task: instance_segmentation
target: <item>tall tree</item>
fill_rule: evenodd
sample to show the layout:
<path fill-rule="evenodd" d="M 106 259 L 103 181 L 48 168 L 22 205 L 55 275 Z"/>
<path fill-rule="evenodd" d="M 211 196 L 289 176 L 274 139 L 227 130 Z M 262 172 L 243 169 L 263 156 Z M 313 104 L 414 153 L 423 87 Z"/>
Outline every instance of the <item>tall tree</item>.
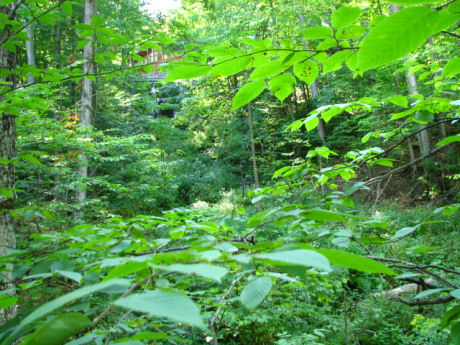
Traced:
<path fill-rule="evenodd" d="M 3 193 L 0 194 L 0 258 L 8 254 L 10 250 L 15 248 L 16 243 L 15 241 L 14 222 L 10 211 L 14 209 L 15 199 L 14 189 L 15 187 L 15 170 L 12 161 L 16 153 L 15 122 L 15 115 L 4 112 L 0 113 L 0 160 L 0 189 Z M 12 72 L 16 66 L 16 53 L 11 49 L 7 49 L 5 44 L 9 39 L 12 34 L 12 30 L 11 26 L 7 25 L 0 31 L 0 70 L 9 72 L 1 75 L 0 80 L 3 90 L 7 90 L 14 87 L 15 80 Z M 5 270 L 3 270 L 0 282 L 0 290 L 6 290 L 14 288 L 12 281 L 12 265 L 7 264 Z M 15 312 L 15 306 L 8 308 L 0 309 L 0 325 L 14 316 Z M 0 13 L 11 20 L 15 19 L 15 10 L 12 4 L 0 6 Z M 4 101 L 3 97 L 0 97 L 0 102 Z"/>
<path fill-rule="evenodd" d="M 96 104 L 95 99 L 95 94 L 96 90 L 95 85 L 95 81 L 89 77 L 84 77 L 83 79 L 81 101 L 81 110 L 79 120 L 81 126 L 84 131 L 88 129 L 91 125 L 94 117 Z M 83 70 L 84 74 L 93 74 L 96 69 L 94 58 L 95 56 L 95 36 L 93 35 L 89 37 L 88 36 L 89 42 L 85 45 L 83 55 L 84 63 Z M 92 19 L 97 13 L 97 0 L 85 0 L 84 19 L 84 24 L 91 25 L 92 23 Z M 88 165 L 89 161 L 88 156 L 85 152 L 82 152 L 79 162 L 78 174 L 84 180 L 88 175 Z M 76 191 L 77 200 L 81 202 L 86 199 L 86 188 L 78 188 Z"/>

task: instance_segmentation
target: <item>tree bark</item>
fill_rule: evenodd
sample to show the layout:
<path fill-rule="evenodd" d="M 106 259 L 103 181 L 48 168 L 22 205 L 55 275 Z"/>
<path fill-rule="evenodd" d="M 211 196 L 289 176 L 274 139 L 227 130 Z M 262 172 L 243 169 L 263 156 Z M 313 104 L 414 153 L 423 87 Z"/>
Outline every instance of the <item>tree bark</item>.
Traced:
<path fill-rule="evenodd" d="M 91 78 L 84 77 L 83 79 L 81 101 L 81 110 L 79 119 L 80 125 L 83 131 L 88 130 L 92 123 L 95 112 L 95 83 Z M 94 60 L 95 54 L 95 37 L 91 36 L 86 38 L 91 40 L 85 45 L 83 53 L 84 62 L 83 71 L 84 74 L 93 74 L 95 71 L 95 64 Z M 84 23 L 85 24 L 91 25 L 91 18 L 97 14 L 96 0 L 85 0 Z M 89 162 L 88 155 L 83 151 L 79 159 L 78 173 L 81 179 L 84 181 L 88 175 L 88 164 Z M 86 200 L 86 187 L 81 187 L 76 189 L 76 197 L 79 202 L 82 202 Z"/>
<path fill-rule="evenodd" d="M 36 66 L 36 60 L 34 44 L 34 25 L 32 24 L 27 26 L 26 31 L 28 38 L 29 39 L 25 42 L 26 44 L 27 64 L 30 66 Z M 28 72 L 27 83 L 31 84 L 35 82 L 35 77 L 33 74 L 29 73 Z"/>
<path fill-rule="evenodd" d="M 0 163 L 0 188 L 13 193 L 12 197 L 0 196 L 0 257 L 8 255 L 11 250 L 15 248 L 16 242 L 14 228 L 14 221 L 11 215 L 11 210 L 13 210 L 15 205 L 15 195 L 14 191 L 15 183 L 15 172 L 14 165 L 9 163 Z M 15 120 L 15 116 L 3 112 L 0 116 L 0 158 L 10 161 L 15 157 L 16 153 Z M 5 83 L 2 88 L 13 87 L 15 82 L 13 71 L 16 66 L 16 53 L 2 47 L 0 47 L 0 69 L 9 71 L 8 75 L 0 77 L 0 81 Z M 12 281 L 12 271 L 13 265 L 9 263 L 1 266 L 2 270 L 0 277 L 0 290 L 5 290 L 14 289 L 14 285 Z M 15 316 L 16 310 L 16 305 L 5 309 L 0 309 L 0 325 Z M 13 5 L 5 5 L 0 7 L 0 13 L 11 16 L 13 9 Z M 1 32 L 0 42 L 6 41 L 11 33 L 11 29 L 7 26 Z M 0 97 L 0 102 L 6 101 Z"/>
<path fill-rule="evenodd" d="M 250 137 L 251 153 L 251 158 L 253 166 L 253 170 L 255 186 L 256 189 L 260 188 L 257 163 L 255 147 L 254 136 L 253 126 L 252 109 L 252 105 L 250 102 L 248 105 L 248 117 L 249 133 Z M 261 202 L 259 200 L 257 204 L 259 212 L 263 211 L 262 210 Z"/>

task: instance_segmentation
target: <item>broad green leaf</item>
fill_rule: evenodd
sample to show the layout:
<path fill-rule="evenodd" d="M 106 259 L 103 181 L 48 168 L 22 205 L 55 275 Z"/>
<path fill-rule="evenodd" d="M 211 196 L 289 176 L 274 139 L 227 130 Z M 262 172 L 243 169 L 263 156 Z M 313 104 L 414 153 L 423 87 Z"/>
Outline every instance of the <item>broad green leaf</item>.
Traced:
<path fill-rule="evenodd" d="M 145 269 L 148 267 L 148 263 L 144 262 L 139 262 L 131 261 L 124 264 L 118 265 L 116 266 L 109 272 L 104 280 L 107 281 L 111 279 L 117 278 L 124 277 Z"/>
<path fill-rule="evenodd" d="M 94 26 L 96 28 L 100 27 L 105 23 L 105 19 L 102 17 L 98 15 L 94 16 L 91 19 L 92 26 Z"/>
<path fill-rule="evenodd" d="M 329 221 L 346 222 L 346 219 L 339 213 L 332 211 L 317 209 L 310 209 L 312 210 L 307 210 L 303 215 L 304 218 L 319 221 L 325 221 L 323 222 Z"/>
<path fill-rule="evenodd" d="M 68 271 L 58 270 L 54 272 L 67 278 L 75 281 L 78 283 L 80 283 L 82 276 L 80 273 L 76 272 Z"/>
<path fill-rule="evenodd" d="M 290 67 L 290 65 L 288 64 L 283 64 L 281 60 L 276 60 L 259 66 L 252 72 L 250 77 L 249 80 L 258 80 L 267 78 L 280 73 Z"/>
<path fill-rule="evenodd" d="M 345 6 L 338 9 L 332 13 L 331 20 L 332 26 L 337 29 L 339 29 L 350 25 L 354 23 L 359 17 L 362 11 L 358 8 Z"/>
<path fill-rule="evenodd" d="M 302 33 L 304 38 L 307 39 L 315 39 L 332 38 L 333 36 L 333 32 L 331 28 L 323 26 L 316 26 L 318 27 L 314 27 L 306 29 L 300 32 Z"/>
<path fill-rule="evenodd" d="M 267 216 L 269 212 L 269 210 L 267 210 L 250 217 L 247 223 L 247 227 L 250 228 L 255 227 L 259 225 L 264 221 Z"/>
<path fill-rule="evenodd" d="M 389 275 L 396 275 L 393 271 L 384 265 L 374 260 L 354 254 L 337 250 L 329 249 L 321 249 L 316 251 L 324 256 L 328 259 L 330 263 L 335 265 L 369 273 L 381 273 Z"/>
<path fill-rule="evenodd" d="M 72 301 L 86 296 L 92 293 L 108 288 L 115 286 L 122 286 L 128 288 L 130 284 L 129 280 L 121 279 L 113 279 L 108 281 L 92 285 L 87 286 L 73 291 L 49 302 L 44 304 L 31 313 L 21 321 L 20 325 L 23 326 L 27 325 L 59 308 L 68 303 Z"/>
<path fill-rule="evenodd" d="M 214 280 L 221 283 L 221 279 L 228 273 L 228 269 L 224 267 L 203 263 L 199 263 L 197 264 L 174 264 L 167 266 L 156 266 L 159 268 L 166 271 L 183 273 L 184 274 L 195 274 L 205 278 Z"/>
<path fill-rule="evenodd" d="M 14 296 L 0 296 L 0 309 L 3 309 L 9 307 L 13 305 L 18 301 L 18 297 Z"/>
<path fill-rule="evenodd" d="M 32 155 L 28 154 L 23 154 L 25 155 L 21 155 L 20 158 L 29 162 L 36 165 L 41 165 L 41 163 L 37 158 Z"/>
<path fill-rule="evenodd" d="M 269 83 L 270 90 L 282 103 L 285 98 L 292 94 L 293 91 L 296 84 L 296 80 L 290 73 L 284 73 L 272 79 Z"/>
<path fill-rule="evenodd" d="M 455 13 L 459 13 L 460 11 L 460 0 L 456 0 L 448 6 L 447 10 L 450 12 Z"/>
<path fill-rule="evenodd" d="M 394 95 L 388 100 L 392 103 L 398 106 L 405 107 L 407 107 L 408 106 L 408 102 L 407 97 L 400 95 Z"/>
<path fill-rule="evenodd" d="M 460 322 L 456 322 L 451 326 L 450 333 L 450 337 L 454 345 L 460 345 Z"/>
<path fill-rule="evenodd" d="M 247 104 L 253 100 L 257 97 L 264 91 L 265 87 L 265 82 L 262 80 L 246 83 L 237 93 L 234 97 L 232 105 L 232 110 L 238 109 Z"/>
<path fill-rule="evenodd" d="M 451 291 L 450 290 L 450 295 L 455 298 L 458 299 L 460 299 L 460 289 L 456 289 Z"/>
<path fill-rule="evenodd" d="M 393 237 L 392 236 L 392 240 L 398 239 L 406 236 L 412 233 L 417 230 L 418 230 L 419 226 L 415 226 L 411 227 L 405 227 L 397 231 Z"/>
<path fill-rule="evenodd" d="M 249 282 L 244 288 L 241 292 L 240 299 L 241 303 L 248 309 L 253 309 L 262 302 L 269 292 L 272 286 L 271 278 L 267 277 L 258 277 Z"/>
<path fill-rule="evenodd" d="M 252 256 L 255 258 L 261 260 L 268 260 L 275 263 L 279 264 L 294 265 L 298 265 L 317 268 L 321 270 L 330 271 L 330 266 L 328 260 L 323 255 L 311 250 L 297 249 L 295 250 L 274 252 L 261 254 L 256 254 Z"/>
<path fill-rule="evenodd" d="M 427 123 L 432 123 L 434 119 L 434 114 L 431 112 L 426 110 L 422 110 L 416 112 L 414 117 L 413 118 L 416 122 Z"/>
<path fill-rule="evenodd" d="M 304 120 L 304 124 L 308 132 L 314 129 L 318 126 L 319 123 L 318 114 L 315 113 L 309 116 Z"/>
<path fill-rule="evenodd" d="M 433 11 L 427 7 L 410 7 L 401 10 L 383 20 L 375 26 L 365 38 L 358 52 L 358 65 L 361 71 L 363 71 L 389 63 L 404 56 L 417 48 L 421 45 L 433 34 L 437 32 L 438 28 L 438 13 Z"/>
<path fill-rule="evenodd" d="M 328 58 L 326 62 L 324 63 L 323 68 L 323 72 L 324 74 L 341 69 L 342 68 L 342 64 L 352 53 L 349 51 L 339 51 Z"/>
<path fill-rule="evenodd" d="M 449 136 L 439 141 L 436 145 L 437 146 L 447 145 L 454 142 L 460 142 L 460 134 L 456 134 L 458 135 L 450 136 Z"/>
<path fill-rule="evenodd" d="M 449 326 L 449 324 L 456 320 L 460 318 L 460 305 L 455 305 L 457 306 L 454 306 L 450 309 L 442 316 L 440 326 L 442 327 L 440 328 L 445 328 Z"/>
<path fill-rule="evenodd" d="M 435 289 L 430 289 L 422 291 L 415 296 L 413 297 L 416 299 L 418 299 L 426 297 L 431 295 L 437 293 L 441 292 L 445 290 L 444 288 L 437 288 Z"/>
<path fill-rule="evenodd" d="M 391 159 L 385 158 L 378 158 L 380 159 L 373 160 L 370 165 L 372 166 L 377 164 L 378 165 L 390 167 L 393 167 L 393 161 L 392 163 Z"/>
<path fill-rule="evenodd" d="M 205 75 L 211 70 L 211 66 L 206 65 L 189 64 L 191 65 L 182 65 L 170 71 L 164 81 L 173 81 L 181 79 L 191 79 L 200 77 Z"/>
<path fill-rule="evenodd" d="M 447 62 L 443 69 L 442 73 L 442 77 L 449 78 L 454 76 L 459 73 L 460 73 L 460 57 L 455 57 L 453 58 Z"/>
<path fill-rule="evenodd" d="M 224 77 L 236 74 L 240 72 L 246 68 L 251 59 L 250 57 L 240 57 L 242 58 L 232 59 L 232 60 L 220 63 L 212 67 L 211 72 L 214 75 L 220 76 L 224 76 Z"/>
<path fill-rule="evenodd" d="M 92 324 L 91 320 L 85 315 L 78 313 L 66 313 L 68 314 L 63 314 L 56 317 L 47 322 L 32 334 L 26 341 L 21 344 L 25 345 L 60 345 L 65 343 L 68 339 L 90 327 Z"/>
<path fill-rule="evenodd" d="M 308 60 L 304 62 L 305 63 L 295 65 L 293 69 L 294 74 L 301 80 L 308 84 L 310 86 L 311 86 L 313 82 L 314 82 L 318 75 L 318 66 L 313 62 Z"/>
<path fill-rule="evenodd" d="M 318 45 L 316 49 L 322 51 L 326 51 L 331 48 L 336 46 L 337 45 L 337 41 L 336 40 L 331 38 L 332 39 L 326 39 L 320 43 Z M 315 57 L 318 58 L 318 56 Z"/>
<path fill-rule="evenodd" d="M 367 28 L 357 25 L 352 25 L 348 27 L 338 30 L 336 36 L 338 40 L 346 40 L 360 38 L 367 30 Z"/>
<path fill-rule="evenodd" d="M 200 311 L 193 301 L 189 297 L 177 292 L 156 290 L 138 294 L 133 294 L 114 302 L 117 306 L 145 313 L 151 316 L 170 319 L 176 322 L 186 323 L 204 329 L 205 327 L 200 316 Z"/>

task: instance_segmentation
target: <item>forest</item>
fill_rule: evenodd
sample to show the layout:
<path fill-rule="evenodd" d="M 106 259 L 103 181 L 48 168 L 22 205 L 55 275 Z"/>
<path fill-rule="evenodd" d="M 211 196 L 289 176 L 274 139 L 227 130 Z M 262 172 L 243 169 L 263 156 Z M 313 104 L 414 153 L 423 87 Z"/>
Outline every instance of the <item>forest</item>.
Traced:
<path fill-rule="evenodd" d="M 0 345 L 134 345 L 151 344 L 276 345 L 460 345 L 460 55 L 460 0 L 182 0 L 180 8 L 164 12 L 154 8 L 164 1 L 121 0 L 0 0 Z"/>

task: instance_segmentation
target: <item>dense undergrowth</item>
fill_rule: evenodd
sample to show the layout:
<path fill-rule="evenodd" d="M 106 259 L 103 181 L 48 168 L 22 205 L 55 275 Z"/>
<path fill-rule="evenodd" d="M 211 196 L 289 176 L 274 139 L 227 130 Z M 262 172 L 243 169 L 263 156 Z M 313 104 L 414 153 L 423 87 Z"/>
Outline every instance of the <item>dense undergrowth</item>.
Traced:
<path fill-rule="evenodd" d="M 18 66 L 1 65 L 0 82 L 0 170 L 0 286 L 0 345 L 166 344 L 343 345 L 455 345 L 460 343 L 460 236 L 458 146 L 459 101 L 458 0 L 429 7 L 416 0 L 401 10 L 386 3 L 369 6 L 321 2 L 273 1 L 183 1 L 188 7 L 171 17 L 150 17 L 139 10 L 140 1 L 104 2 L 84 25 L 82 10 L 97 1 L 24 1 L 15 10 L 7 0 L 0 3 L 3 31 L 0 35 L 0 56 L 13 54 Z M 23 46 L 22 23 L 12 19 L 16 16 L 35 23 L 38 58 L 35 67 L 27 64 Z M 161 64 L 146 60 L 153 52 L 175 56 Z M 165 81 L 149 82 L 145 74 L 168 71 Z M 79 49 L 92 46 L 101 50 L 94 56 L 79 54 Z M 93 115 L 85 123 L 83 103 L 92 105 Z M 80 90 L 80 83 L 98 90 L 90 97 Z M 88 68 L 88 62 L 98 66 L 97 73 Z M 24 83 L 33 75 L 37 82 Z"/>

